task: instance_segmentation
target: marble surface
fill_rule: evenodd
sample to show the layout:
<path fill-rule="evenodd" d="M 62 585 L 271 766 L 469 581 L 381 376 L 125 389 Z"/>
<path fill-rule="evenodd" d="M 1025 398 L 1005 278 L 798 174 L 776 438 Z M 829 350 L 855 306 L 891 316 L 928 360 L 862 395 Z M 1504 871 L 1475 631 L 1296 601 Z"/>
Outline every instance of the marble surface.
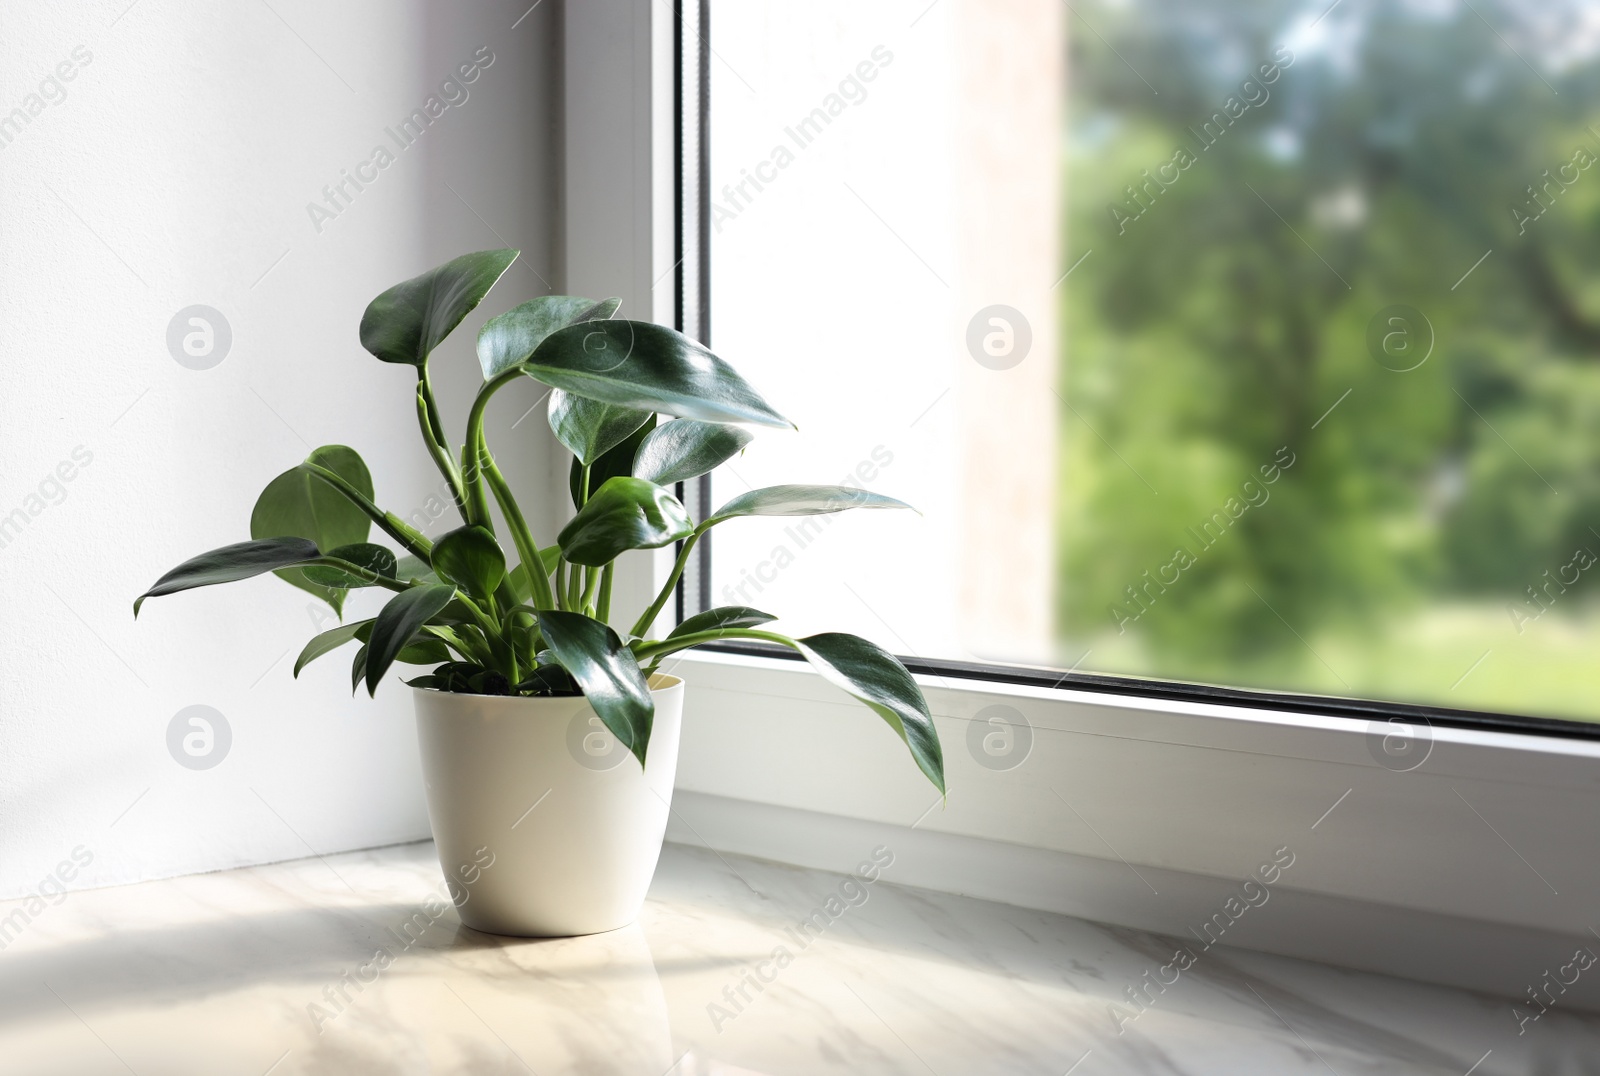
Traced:
<path fill-rule="evenodd" d="M 488 936 L 459 925 L 430 843 L 66 895 L 58 904 L 0 904 L 5 944 L 0 954 L 0 1072 L 26 1074 L 154 1074 L 565 1073 L 688 1076 L 825 1073 L 1039 1074 L 1101 1076 L 1112 1074 L 1572 1074 L 1600 1072 L 1600 1018 L 1553 1007 L 1520 1030 L 1509 1001 L 1218 947 L 1198 953 L 1188 969 L 1172 968 L 1173 940 L 1059 916 L 895 886 L 893 862 L 867 870 L 874 883 L 669 844 L 639 922 L 619 931 L 577 939 L 529 940 Z M 1148 973 L 1177 981 L 1135 1006 L 1124 993 Z"/>

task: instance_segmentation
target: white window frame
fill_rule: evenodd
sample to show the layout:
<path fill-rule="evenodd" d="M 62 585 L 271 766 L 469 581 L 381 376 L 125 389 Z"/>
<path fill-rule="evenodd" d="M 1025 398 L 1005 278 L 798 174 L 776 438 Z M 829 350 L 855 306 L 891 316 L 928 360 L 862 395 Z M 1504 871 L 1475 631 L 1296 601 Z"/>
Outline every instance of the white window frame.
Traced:
<path fill-rule="evenodd" d="M 674 666 L 689 688 L 671 839 L 820 868 L 848 870 L 870 846 L 891 845 L 899 881 L 1182 936 L 1219 912 L 1257 866 L 1285 846 L 1297 859 L 1274 888 L 1275 908 L 1240 918 L 1228 943 L 1517 996 L 1557 957 L 1600 938 L 1588 897 L 1600 892 L 1600 742 L 1590 739 L 1435 726 L 1426 762 L 1407 773 L 1382 766 L 1372 748 L 1390 731 L 1353 717 L 921 675 L 945 749 L 950 795 L 943 808 L 882 723 L 800 663 L 744 654 L 693 652 Z M 575 294 L 622 294 L 628 309 L 671 325 L 674 312 L 674 8 L 665 0 L 586 0 L 565 5 L 566 287 Z M 1021 710 L 1035 730 L 1034 753 L 1017 769 L 999 773 L 977 765 L 965 744 L 977 712 L 999 703 Z M 619 579 L 619 602 L 644 604 L 670 566 L 670 557 L 639 558 Z"/>

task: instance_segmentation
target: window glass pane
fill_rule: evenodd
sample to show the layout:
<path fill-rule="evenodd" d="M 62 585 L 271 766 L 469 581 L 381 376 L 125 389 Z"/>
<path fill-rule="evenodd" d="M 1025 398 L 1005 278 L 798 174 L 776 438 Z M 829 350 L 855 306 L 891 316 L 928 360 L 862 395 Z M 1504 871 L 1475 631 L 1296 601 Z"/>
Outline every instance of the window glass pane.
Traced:
<path fill-rule="evenodd" d="M 1600 313 L 1600 168 L 1600 10 L 1567 0 L 1280 0 L 943 0 L 877 4 L 711 3 L 711 342 L 801 426 L 798 435 L 765 435 L 714 479 L 714 500 L 777 481 L 848 482 L 906 499 L 922 510 L 724 524 L 714 542 L 711 597 L 780 613 L 793 631 L 856 630 L 901 653 L 1576 718 L 1600 715 Z"/>

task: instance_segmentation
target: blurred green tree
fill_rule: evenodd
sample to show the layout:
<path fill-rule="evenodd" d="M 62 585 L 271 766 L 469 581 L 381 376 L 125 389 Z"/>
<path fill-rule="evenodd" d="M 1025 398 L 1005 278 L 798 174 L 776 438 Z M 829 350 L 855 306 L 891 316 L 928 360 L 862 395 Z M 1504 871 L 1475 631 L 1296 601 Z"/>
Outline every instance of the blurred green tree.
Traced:
<path fill-rule="evenodd" d="M 1600 163 L 1600 39 L 1582 39 L 1577 4 L 1347 0 L 1324 14 L 1325 0 L 1131 0 L 1077 6 L 1069 24 L 1071 92 L 1067 163 L 1066 265 L 1092 249 L 1093 258 L 1063 286 L 1064 363 L 1061 632 L 1081 644 L 1108 632 L 1138 635 L 1152 675 L 1281 687 L 1283 662 L 1306 657 L 1301 638 L 1329 630 L 1372 636 L 1419 606 L 1461 598 L 1510 603 L 1583 544 L 1600 554 L 1600 250 L 1593 241 L 1600 203 Z M 1435 342 L 1426 363 L 1404 373 L 1377 362 L 1366 341 L 1374 314 L 1399 303 L 1423 312 Z M 1286 445 L 1296 462 L 1208 548 L 1190 531 L 1223 507 Z M 1148 587 L 1182 548 L 1194 557 L 1174 583 Z M 1190 165 L 1163 168 L 1182 148 Z"/>

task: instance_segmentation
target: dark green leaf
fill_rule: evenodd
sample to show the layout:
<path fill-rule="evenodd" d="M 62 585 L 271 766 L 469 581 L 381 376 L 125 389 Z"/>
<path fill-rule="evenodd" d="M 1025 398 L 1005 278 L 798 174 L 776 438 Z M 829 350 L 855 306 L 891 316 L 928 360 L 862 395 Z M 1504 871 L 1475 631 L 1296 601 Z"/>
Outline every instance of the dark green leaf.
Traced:
<path fill-rule="evenodd" d="M 450 627 L 436 623 L 431 623 L 423 627 L 423 633 L 439 640 L 459 654 L 468 655 L 475 643 L 470 643 L 459 634 L 459 629 Z"/>
<path fill-rule="evenodd" d="M 297 659 L 293 669 L 293 675 L 296 679 L 302 669 L 315 659 L 347 643 L 360 637 L 364 630 L 369 631 L 373 622 L 371 619 L 341 625 L 318 634 L 308 642 Z"/>
<path fill-rule="evenodd" d="M 506 578 L 511 590 L 513 600 L 519 604 L 527 602 L 531 599 L 532 591 L 532 584 L 528 577 L 526 566 L 519 564 L 509 571 Z"/>
<path fill-rule="evenodd" d="M 744 516 L 796 516 L 834 513 L 855 508 L 912 508 L 907 503 L 852 486 L 788 484 L 761 488 L 733 498 L 707 520 L 707 524 Z"/>
<path fill-rule="evenodd" d="M 432 584 L 412 588 L 395 595 L 378 614 L 372 629 L 366 662 L 366 680 L 370 695 L 375 695 L 376 687 L 395 659 L 416 633 L 428 620 L 439 613 L 453 598 L 455 591 L 451 585 Z"/>
<path fill-rule="evenodd" d="M 516 687 L 518 693 L 535 696 L 567 696 L 581 694 L 579 687 L 569 674 L 558 663 L 537 667 L 533 673 Z"/>
<path fill-rule="evenodd" d="M 385 362 L 423 366 L 431 352 L 483 298 L 520 252 L 507 249 L 466 254 L 384 291 L 368 305 L 361 321 L 360 340 L 367 350 Z"/>
<path fill-rule="evenodd" d="M 539 550 L 540 560 L 546 574 L 549 575 L 555 571 L 561 560 L 561 551 L 559 545 L 552 545 Z"/>
<path fill-rule="evenodd" d="M 630 477 L 617 477 L 606 481 L 558 535 L 558 542 L 567 560 L 573 563 L 594 567 L 608 563 L 625 550 L 660 547 L 687 536 L 693 529 L 686 510 L 678 500 L 659 486 Z"/>
<path fill-rule="evenodd" d="M 634 655 L 607 624 L 577 613 L 544 611 L 539 614 L 541 630 L 548 645 L 558 661 L 579 684 L 591 707 L 610 731 L 644 764 L 653 720 L 654 703 Z"/>
<path fill-rule="evenodd" d="M 353 661 L 351 674 L 352 678 L 352 693 L 353 695 L 366 673 L 367 662 L 370 644 L 364 643 L 357 652 Z"/>
<path fill-rule="evenodd" d="M 532 610 L 524 607 L 513 610 L 506 618 L 505 627 L 513 653 L 521 666 L 532 666 L 537 663 L 534 658 L 539 638 L 536 618 Z"/>
<path fill-rule="evenodd" d="M 445 644 L 437 639 L 419 635 L 402 649 L 394 660 L 400 663 L 416 665 L 434 665 L 451 660 L 451 655 Z"/>
<path fill-rule="evenodd" d="M 834 631 L 795 640 L 795 646 L 826 680 L 849 692 L 876 712 L 905 741 L 911 757 L 940 793 L 944 793 L 944 752 L 939 746 L 939 737 L 922 691 L 896 657 L 875 642 Z"/>
<path fill-rule="evenodd" d="M 751 432 L 739 427 L 688 419 L 678 419 L 659 426 L 642 441 L 634 460 L 633 476 L 665 486 L 698 477 L 709 472 L 742 450 L 754 438 Z"/>
<path fill-rule="evenodd" d="M 888 723 L 908 746 L 917 765 L 943 795 L 945 791 L 942 750 L 926 700 L 908 671 L 895 657 L 868 640 L 844 633 L 824 633 L 796 640 L 796 647 L 823 677 L 866 704 Z"/>
<path fill-rule="evenodd" d="M 442 611 L 431 619 L 429 623 L 470 627 L 476 625 L 476 619 L 468 609 L 458 600 L 453 600 L 446 605 Z"/>
<path fill-rule="evenodd" d="M 184 562 L 161 577 L 134 602 L 134 614 L 136 618 L 145 599 L 210 585 L 246 579 L 277 569 L 317 558 L 320 554 L 314 543 L 299 537 L 277 537 L 229 545 L 207 552 Z"/>
<path fill-rule="evenodd" d="M 620 307 L 622 299 L 615 297 L 595 301 L 587 308 L 581 311 L 567 323 L 574 324 L 585 322 L 611 319 Z"/>
<path fill-rule="evenodd" d="M 441 579 L 455 584 L 475 596 L 486 598 L 494 592 L 506 574 L 505 556 L 492 532 L 482 526 L 469 525 L 447 533 L 436 541 L 432 555 L 433 567 Z"/>
<path fill-rule="evenodd" d="M 409 686 L 420 687 L 427 687 L 442 691 L 457 693 L 469 693 L 473 691 L 472 678 L 484 672 L 480 666 L 464 662 L 447 662 L 434 669 L 431 675 L 407 682 Z"/>
<path fill-rule="evenodd" d="M 349 562 L 378 576 L 390 579 L 396 578 L 397 561 L 394 554 L 386 548 L 372 543 L 356 543 L 326 551 L 326 556 Z M 350 589 L 378 585 L 369 579 L 331 566 L 314 565 L 301 569 L 308 580 L 319 585 L 341 589 Z"/>
<path fill-rule="evenodd" d="M 509 695 L 511 691 L 511 684 L 504 674 L 496 670 L 484 670 L 468 678 L 468 687 L 472 693 L 484 695 Z"/>
<path fill-rule="evenodd" d="M 308 539 L 324 550 L 366 542 L 370 529 L 370 518 L 335 488 L 297 467 L 278 476 L 262 491 L 251 514 L 250 533 L 256 540 L 289 535 Z M 306 460 L 338 474 L 370 500 L 374 491 L 370 474 L 360 455 L 346 446 L 330 445 L 316 448 Z M 283 580 L 327 602 L 341 614 L 346 589 L 326 586 L 310 580 L 302 569 L 288 569 L 277 573 Z"/>
<path fill-rule="evenodd" d="M 724 606 L 711 609 L 689 617 L 683 621 L 668 635 L 669 639 L 705 631 L 754 627 L 774 621 L 776 617 L 756 609 L 740 606 Z"/>
<path fill-rule="evenodd" d="M 644 424 L 626 439 L 599 457 L 590 467 L 588 492 L 592 493 L 612 477 L 626 477 L 631 475 L 635 456 L 639 446 L 657 424 L 657 417 L 652 413 Z M 569 469 L 569 488 L 575 508 L 583 502 L 579 489 L 582 478 L 583 467 L 574 458 Z"/>
<path fill-rule="evenodd" d="M 570 394 L 557 389 L 552 391 L 548 411 L 549 424 L 557 437 L 581 464 L 591 463 L 601 455 L 625 441 L 651 418 L 651 413 L 618 406 Z"/>
<path fill-rule="evenodd" d="M 525 360 L 546 337 L 563 327 L 583 321 L 609 319 L 620 305 L 620 300 L 613 298 L 597 302 L 579 297 L 551 295 L 533 299 L 489 320 L 479 334 L 477 344 L 478 357 L 486 380 Z"/>
<path fill-rule="evenodd" d="M 439 582 L 439 581 L 430 563 L 417 556 L 409 554 L 400 558 L 397 563 L 395 577 L 403 581 Z"/>
<path fill-rule="evenodd" d="M 612 320 L 569 326 L 548 336 L 520 366 L 529 376 L 556 388 L 619 406 L 715 422 L 739 422 L 781 427 L 792 425 L 768 405 L 733 368 L 706 349 L 673 330 L 646 322 Z"/>

